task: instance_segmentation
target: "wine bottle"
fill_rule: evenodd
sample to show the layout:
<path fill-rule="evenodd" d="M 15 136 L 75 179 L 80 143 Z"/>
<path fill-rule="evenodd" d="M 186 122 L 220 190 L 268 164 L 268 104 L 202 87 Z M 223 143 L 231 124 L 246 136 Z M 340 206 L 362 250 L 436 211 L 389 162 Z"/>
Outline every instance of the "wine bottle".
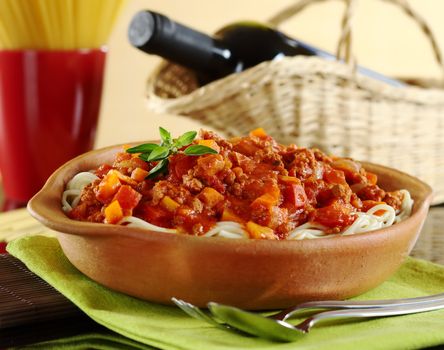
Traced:
<path fill-rule="evenodd" d="M 202 85 L 233 73 L 237 73 L 254 66 L 264 61 L 274 60 L 287 56 L 305 55 L 310 56 L 318 56 L 328 60 L 336 60 L 335 56 L 298 40 L 289 37 L 275 29 L 260 23 L 252 22 L 240 22 L 229 25 L 218 31 L 213 37 L 176 22 L 161 14 L 145 10 L 137 13 L 132 19 L 129 26 L 128 35 L 130 44 L 148 54 L 154 54 L 193 70 L 197 74 Z M 366 75 L 394 86 L 404 86 L 401 82 L 365 68 L 358 66 L 358 71 Z"/>

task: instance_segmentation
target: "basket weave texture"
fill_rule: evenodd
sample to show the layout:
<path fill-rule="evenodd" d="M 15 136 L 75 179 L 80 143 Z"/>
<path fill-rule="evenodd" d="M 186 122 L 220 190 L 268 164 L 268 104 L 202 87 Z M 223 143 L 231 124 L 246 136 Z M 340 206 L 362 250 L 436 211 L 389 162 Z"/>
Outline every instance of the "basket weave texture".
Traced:
<path fill-rule="evenodd" d="M 199 88 L 194 72 L 168 62 L 163 62 L 148 81 L 148 107 L 155 112 L 182 115 L 196 120 L 229 136 L 245 135 L 254 128 L 262 127 L 282 144 L 295 144 L 302 147 L 317 147 L 328 153 L 381 164 L 396 168 L 418 177 L 429 184 L 434 190 L 434 204 L 444 202 L 444 140 L 444 90 L 423 88 L 407 85 L 401 88 L 392 86 L 356 72 L 352 66 L 315 57 L 296 56 L 263 63 L 238 74 L 234 74 Z"/>

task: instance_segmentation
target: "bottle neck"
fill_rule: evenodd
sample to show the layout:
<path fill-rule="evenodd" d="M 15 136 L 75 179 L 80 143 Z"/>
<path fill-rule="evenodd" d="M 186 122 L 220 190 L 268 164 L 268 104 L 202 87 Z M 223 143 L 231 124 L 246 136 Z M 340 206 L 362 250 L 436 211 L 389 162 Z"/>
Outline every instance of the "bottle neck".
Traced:
<path fill-rule="evenodd" d="M 130 24 L 128 33 L 130 44 L 147 53 L 161 56 L 166 59 L 207 75 L 209 80 L 216 79 L 236 71 L 238 64 L 230 49 L 219 40 L 171 20 L 167 17 L 157 13 L 149 11 L 141 11 L 134 16 Z"/>

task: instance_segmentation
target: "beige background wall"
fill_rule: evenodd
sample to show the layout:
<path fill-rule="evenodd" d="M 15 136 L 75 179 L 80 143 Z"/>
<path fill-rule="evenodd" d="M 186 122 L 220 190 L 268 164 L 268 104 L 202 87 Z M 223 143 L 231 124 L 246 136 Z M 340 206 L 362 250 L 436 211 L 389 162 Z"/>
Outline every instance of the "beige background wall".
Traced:
<path fill-rule="evenodd" d="M 292 0 L 141 0 L 130 0 L 120 18 L 110 39 L 105 90 L 96 147 L 145 139 L 156 138 L 158 125 L 166 127 L 175 134 L 201 126 L 182 117 L 155 115 L 146 109 L 144 98 L 145 80 L 160 60 L 156 57 L 143 54 L 129 45 L 126 38 L 126 30 L 131 17 L 137 10 L 145 8 L 159 11 L 177 20 L 208 33 L 213 32 L 220 27 L 235 20 L 252 19 L 263 21 L 285 6 L 291 4 Z M 359 6 L 356 16 L 355 49 L 358 63 L 391 76 L 406 76 L 439 77 L 439 71 L 433 59 L 430 47 L 424 36 L 412 20 L 394 6 L 379 0 L 360 0 Z M 343 6 L 342 1 L 330 0 L 312 6 L 283 26 L 285 32 L 321 48 L 333 52 L 339 35 L 339 27 Z M 438 38 L 440 45 L 444 47 L 444 0 L 409 0 L 412 5 L 430 24 Z"/>

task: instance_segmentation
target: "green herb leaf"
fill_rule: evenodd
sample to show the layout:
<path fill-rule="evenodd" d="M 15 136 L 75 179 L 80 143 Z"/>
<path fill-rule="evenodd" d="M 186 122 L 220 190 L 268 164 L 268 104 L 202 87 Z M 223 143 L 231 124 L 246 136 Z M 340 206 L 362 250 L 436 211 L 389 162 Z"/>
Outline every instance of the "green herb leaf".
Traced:
<path fill-rule="evenodd" d="M 151 153 L 143 153 L 139 155 L 139 158 L 147 162 L 148 162 L 148 158 L 150 154 Z"/>
<path fill-rule="evenodd" d="M 147 178 L 152 179 L 161 174 L 166 172 L 168 170 L 168 166 L 169 162 L 168 158 L 165 158 L 158 162 L 158 163 L 155 167 L 151 169 L 147 176 Z"/>
<path fill-rule="evenodd" d="M 148 143 L 140 145 L 127 149 L 126 152 L 131 153 L 140 153 L 139 158 L 147 162 L 159 161 L 158 162 L 155 167 L 151 169 L 146 178 L 152 179 L 159 175 L 168 171 L 169 157 L 172 155 L 180 153 L 190 156 L 198 156 L 206 154 L 217 154 L 218 152 L 212 148 L 201 145 L 190 145 L 195 139 L 197 135 L 197 131 L 190 131 L 185 133 L 176 139 L 173 140 L 170 133 L 166 129 L 159 127 L 160 136 L 162 141 L 161 141 L 160 145 L 152 143 Z M 181 147 L 188 146 L 183 152 L 180 151 Z"/>
<path fill-rule="evenodd" d="M 170 145 L 172 142 L 172 138 L 170 132 L 169 132 L 165 129 L 161 127 L 159 127 L 159 132 L 161 137 L 162 143 L 162 145 Z"/>
<path fill-rule="evenodd" d="M 155 148 L 159 147 L 159 145 L 151 143 L 146 143 L 148 144 L 143 144 L 130 148 L 125 151 L 128 153 L 151 153 Z"/>
<path fill-rule="evenodd" d="M 195 131 L 190 131 L 185 133 L 178 138 L 176 139 L 174 144 L 177 148 L 181 148 L 190 144 L 191 144 L 196 137 L 197 136 L 197 132 Z"/>
<path fill-rule="evenodd" d="M 201 145 L 191 145 L 184 150 L 184 154 L 191 156 L 198 156 L 208 154 L 215 154 L 219 153 L 215 150 L 213 148 Z"/>
<path fill-rule="evenodd" d="M 154 161 L 163 159 L 168 157 L 170 153 L 170 151 L 169 147 L 163 146 L 158 146 L 158 147 L 153 150 L 152 150 L 147 159 L 149 161 Z"/>

